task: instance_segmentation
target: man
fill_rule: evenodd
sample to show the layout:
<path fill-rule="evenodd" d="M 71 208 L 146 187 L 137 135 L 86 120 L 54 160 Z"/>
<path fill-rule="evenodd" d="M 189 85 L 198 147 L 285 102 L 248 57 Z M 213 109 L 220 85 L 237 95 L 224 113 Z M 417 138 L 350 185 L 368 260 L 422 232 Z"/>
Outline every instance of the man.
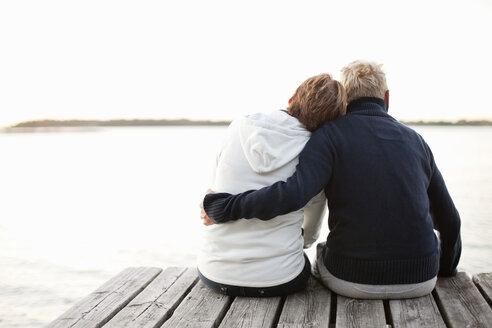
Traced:
<path fill-rule="evenodd" d="M 437 275 L 444 276 L 455 275 L 461 252 L 460 218 L 434 160 L 431 150 L 420 135 L 388 115 L 389 94 L 384 73 L 379 64 L 363 61 L 354 61 L 342 69 L 341 83 L 345 86 L 349 103 L 346 115 L 323 126 L 315 132 L 300 155 L 296 173 L 285 182 L 281 181 L 257 191 L 252 190 L 234 196 L 226 193 L 208 194 L 203 201 L 205 213 L 215 224 L 242 218 L 258 218 L 264 220 L 299 209 L 311 198 L 324 189 L 328 202 L 330 232 L 323 247 L 319 249 L 315 273 L 326 286 L 339 294 L 351 297 L 372 299 L 407 298 L 423 296 L 431 292 L 435 285 Z M 440 243 L 433 230 L 440 232 Z"/>

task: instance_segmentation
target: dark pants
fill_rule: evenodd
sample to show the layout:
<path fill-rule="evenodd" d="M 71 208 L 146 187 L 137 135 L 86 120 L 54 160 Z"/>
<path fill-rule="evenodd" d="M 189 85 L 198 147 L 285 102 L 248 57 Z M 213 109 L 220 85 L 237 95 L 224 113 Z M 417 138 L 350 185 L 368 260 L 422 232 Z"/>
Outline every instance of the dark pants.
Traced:
<path fill-rule="evenodd" d="M 210 280 L 202 275 L 198 269 L 198 273 L 199 277 L 204 284 L 215 292 L 226 295 L 232 296 L 255 297 L 267 297 L 282 296 L 294 293 L 303 290 L 306 286 L 311 273 L 311 266 L 308 257 L 304 253 L 305 263 L 304 268 L 298 276 L 292 280 L 286 283 L 280 285 L 268 287 L 248 287 L 228 285 L 215 282 Z"/>

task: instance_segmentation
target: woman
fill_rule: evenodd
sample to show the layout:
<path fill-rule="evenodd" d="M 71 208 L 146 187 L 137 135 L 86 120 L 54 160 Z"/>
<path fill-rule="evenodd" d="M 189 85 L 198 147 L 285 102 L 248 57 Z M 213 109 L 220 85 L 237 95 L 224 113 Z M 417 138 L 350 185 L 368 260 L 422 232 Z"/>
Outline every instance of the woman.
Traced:
<path fill-rule="evenodd" d="M 203 242 L 198 258 L 198 271 L 200 279 L 210 288 L 225 295 L 258 297 L 279 296 L 298 291 L 304 288 L 311 271 L 311 266 L 302 249 L 311 245 L 317 238 L 326 207 L 326 196 L 321 192 L 308 203 L 305 208 L 267 221 L 256 219 L 248 221 L 242 219 L 224 224 L 206 226 L 203 236 Z M 343 87 L 328 74 L 321 74 L 308 79 L 299 86 L 290 100 L 287 109 L 266 114 L 259 113 L 244 117 L 232 122 L 228 129 L 227 135 L 217 157 L 217 162 L 212 189 L 217 192 L 237 193 L 252 189 L 258 189 L 279 180 L 285 179 L 293 174 L 300 153 L 312 132 L 324 123 L 345 114 L 346 106 L 346 96 Z"/>

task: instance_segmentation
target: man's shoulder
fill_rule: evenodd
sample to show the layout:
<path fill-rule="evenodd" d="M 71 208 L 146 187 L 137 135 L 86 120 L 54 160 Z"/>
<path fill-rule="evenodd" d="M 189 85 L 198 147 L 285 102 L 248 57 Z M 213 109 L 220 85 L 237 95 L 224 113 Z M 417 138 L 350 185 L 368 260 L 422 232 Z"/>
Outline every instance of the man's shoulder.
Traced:
<path fill-rule="evenodd" d="M 334 146 L 343 142 L 347 137 L 351 135 L 351 131 L 354 127 L 350 125 L 352 124 L 347 124 L 350 119 L 344 116 L 331 121 L 329 121 L 324 124 L 319 128 L 312 133 L 309 143 L 312 144 L 323 145 L 323 148 L 329 146 Z"/>
<path fill-rule="evenodd" d="M 409 126 L 403 123 L 396 120 L 395 119 L 396 125 L 397 123 L 401 130 L 417 139 L 421 141 L 425 141 L 424 140 L 422 137 L 416 130 Z"/>
<path fill-rule="evenodd" d="M 325 136 L 326 137 L 332 134 L 346 133 L 358 126 L 358 121 L 360 121 L 360 118 L 353 115 L 345 115 L 333 120 L 329 121 L 325 123 L 318 129 L 313 133 L 313 137 L 317 133 Z"/>

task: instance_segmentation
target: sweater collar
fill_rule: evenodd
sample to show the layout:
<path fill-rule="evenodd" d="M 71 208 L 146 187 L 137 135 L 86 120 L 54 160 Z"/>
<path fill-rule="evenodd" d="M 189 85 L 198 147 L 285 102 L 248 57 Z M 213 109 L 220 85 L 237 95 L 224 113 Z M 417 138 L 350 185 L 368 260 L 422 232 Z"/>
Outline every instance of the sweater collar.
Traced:
<path fill-rule="evenodd" d="M 383 98 L 369 97 L 362 97 L 354 100 L 350 102 L 347 106 L 347 114 L 356 112 L 362 114 L 373 116 L 388 116 L 386 103 Z"/>

